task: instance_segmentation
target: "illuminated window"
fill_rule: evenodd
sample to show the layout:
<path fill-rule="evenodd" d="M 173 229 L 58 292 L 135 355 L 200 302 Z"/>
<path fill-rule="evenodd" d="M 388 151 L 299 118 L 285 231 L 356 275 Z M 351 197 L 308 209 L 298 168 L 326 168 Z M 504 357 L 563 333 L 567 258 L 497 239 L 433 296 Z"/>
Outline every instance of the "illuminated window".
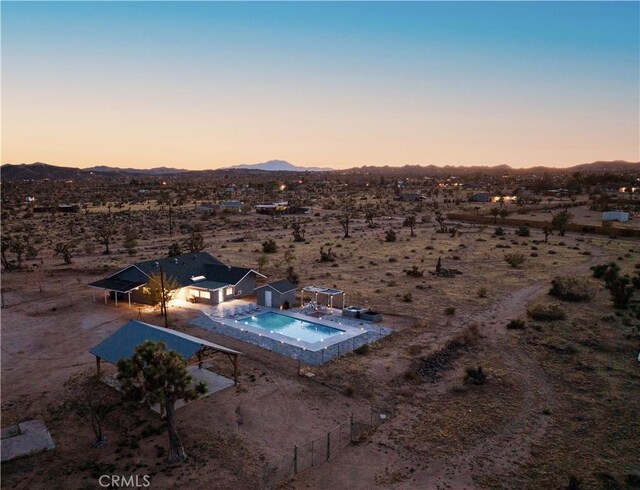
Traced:
<path fill-rule="evenodd" d="M 208 291 L 200 291 L 200 297 L 206 299 L 210 299 L 210 292 Z"/>
<path fill-rule="evenodd" d="M 232 295 L 233 293 L 233 287 L 228 287 L 226 291 L 227 296 L 228 295 Z"/>

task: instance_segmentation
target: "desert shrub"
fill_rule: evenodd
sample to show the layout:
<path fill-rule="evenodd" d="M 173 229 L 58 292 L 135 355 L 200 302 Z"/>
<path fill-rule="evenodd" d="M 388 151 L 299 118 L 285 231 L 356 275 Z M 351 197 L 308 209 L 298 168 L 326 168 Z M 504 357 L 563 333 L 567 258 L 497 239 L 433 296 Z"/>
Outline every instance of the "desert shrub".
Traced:
<path fill-rule="evenodd" d="M 620 270 L 619 266 L 615 262 L 611 262 L 608 264 L 599 265 L 590 267 L 595 278 L 604 279 L 607 284 L 611 283 L 618 277 Z"/>
<path fill-rule="evenodd" d="M 411 302 L 413 301 L 413 297 L 411 292 L 408 292 L 403 295 L 403 301 L 406 302 Z"/>
<path fill-rule="evenodd" d="M 504 236 L 505 234 L 505 232 L 503 228 L 501 227 L 497 227 L 496 229 L 495 227 L 494 235 L 497 236 Z"/>
<path fill-rule="evenodd" d="M 516 329 L 520 330 L 525 328 L 526 324 L 525 323 L 522 319 L 512 319 L 507 325 L 507 329 Z"/>
<path fill-rule="evenodd" d="M 586 301 L 594 297 L 595 291 L 593 287 L 584 278 L 574 277 L 557 277 L 552 280 L 552 286 L 549 292 L 550 295 L 555 296 L 566 301 Z"/>
<path fill-rule="evenodd" d="M 516 268 L 522 265 L 526 260 L 524 254 L 517 252 L 505 254 L 504 259 L 511 267 Z"/>
<path fill-rule="evenodd" d="M 368 344 L 363 344 L 363 345 L 355 349 L 354 352 L 359 355 L 367 355 L 371 350 L 370 345 Z"/>
<path fill-rule="evenodd" d="M 529 227 L 525 225 L 521 225 L 516 229 L 515 234 L 519 236 L 526 237 L 530 236 L 530 232 Z"/>
<path fill-rule="evenodd" d="M 565 486 L 566 490 L 581 490 L 582 488 L 582 480 L 573 475 L 570 475 L 568 483 L 566 487 Z"/>
<path fill-rule="evenodd" d="M 485 287 L 480 287 L 477 292 L 477 296 L 480 298 L 486 298 L 487 294 L 487 288 Z"/>
<path fill-rule="evenodd" d="M 554 304 L 550 305 L 545 305 L 539 304 L 527 310 L 527 313 L 532 319 L 540 321 L 549 321 L 562 320 L 566 318 L 565 312 L 561 309 L 559 305 Z"/>
<path fill-rule="evenodd" d="M 271 239 L 269 239 L 262 243 L 262 252 L 265 253 L 275 253 L 277 250 L 277 245 L 275 241 Z"/>
<path fill-rule="evenodd" d="M 388 242 L 395 242 L 397 238 L 397 235 L 395 231 L 393 230 L 388 230 L 385 234 L 385 241 Z"/>
<path fill-rule="evenodd" d="M 394 257 L 391 257 L 387 260 L 391 263 L 394 263 L 398 261 L 398 259 Z"/>
<path fill-rule="evenodd" d="M 615 308 L 624 309 L 628 308 L 630 302 L 634 292 L 634 288 L 631 284 L 629 276 L 619 277 L 607 285 L 607 287 L 610 291 L 612 300 Z"/>
<path fill-rule="evenodd" d="M 451 316 L 455 314 L 456 310 L 456 308 L 451 306 L 444 308 L 444 313 L 447 315 Z"/>
<path fill-rule="evenodd" d="M 419 270 L 417 266 L 412 266 L 412 268 L 407 270 L 406 273 L 408 276 L 415 277 L 423 277 L 424 272 L 423 270 Z"/>
<path fill-rule="evenodd" d="M 466 368 L 465 376 L 463 381 L 468 384 L 483 385 L 486 381 L 486 375 L 483 370 L 481 366 L 476 367 L 478 368 L 470 367 Z"/>

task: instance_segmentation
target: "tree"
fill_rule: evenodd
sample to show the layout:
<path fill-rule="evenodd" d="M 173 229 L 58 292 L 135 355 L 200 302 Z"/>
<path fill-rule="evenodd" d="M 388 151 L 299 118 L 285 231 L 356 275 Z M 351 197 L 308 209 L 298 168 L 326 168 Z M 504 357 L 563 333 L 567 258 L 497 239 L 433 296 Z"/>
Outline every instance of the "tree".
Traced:
<path fill-rule="evenodd" d="M 552 219 L 551 224 L 552 228 L 558 230 L 560 236 L 564 236 L 566 231 L 566 227 L 570 222 L 574 216 L 567 210 L 565 209 L 553 215 L 552 213 Z"/>
<path fill-rule="evenodd" d="M 166 305 L 171 301 L 180 287 L 180 285 L 174 277 L 168 276 L 164 273 L 157 272 L 149 275 L 149 280 L 145 287 L 145 293 L 151 305 L 155 307 L 160 306 L 160 313 L 164 315 Z M 164 302 L 163 299 L 163 285 L 164 287 Z"/>
<path fill-rule="evenodd" d="M 0 243 L 0 259 L 3 267 L 6 271 L 13 269 L 13 265 L 7 256 L 7 252 L 11 250 L 12 243 L 12 239 L 7 236 L 3 236 Z"/>
<path fill-rule="evenodd" d="M 65 264 L 68 265 L 72 263 L 72 254 L 75 249 L 75 245 L 70 242 L 61 242 L 56 244 L 54 248 L 54 252 L 56 256 L 61 255 Z"/>
<path fill-rule="evenodd" d="M 121 359 L 118 363 L 118 379 L 121 384 L 123 393 L 126 398 L 132 401 L 149 405 L 162 404 L 166 413 L 166 419 L 169 441 L 168 463 L 174 463 L 187 460 L 187 456 L 176 428 L 175 413 L 175 404 L 178 400 L 191 401 L 206 393 L 207 389 L 205 382 L 201 382 L 192 388 L 192 378 L 187 372 L 187 364 L 184 358 L 174 351 L 167 351 L 165 344 L 158 342 L 146 341 L 142 344 L 137 346 L 131 358 Z"/>
<path fill-rule="evenodd" d="M 435 218 L 436 222 L 438 223 L 440 227 L 440 231 L 443 233 L 446 231 L 445 224 L 446 217 L 439 211 L 437 211 Z"/>
<path fill-rule="evenodd" d="M 130 256 L 135 254 L 137 245 L 137 233 L 135 229 L 131 228 L 126 230 L 123 245 L 127 252 Z"/>
<path fill-rule="evenodd" d="M 305 240 L 305 235 L 306 231 L 299 222 L 295 222 L 291 225 L 292 227 L 293 242 L 304 242 Z"/>
<path fill-rule="evenodd" d="M 97 375 L 86 376 L 84 372 L 72 377 L 65 384 L 66 388 L 73 391 L 73 399 L 71 406 L 79 416 L 89 420 L 95 437 L 91 445 L 94 447 L 102 447 L 106 444 L 107 440 L 103 432 L 103 423 L 106 417 L 115 408 L 114 404 L 108 403 L 108 391 Z"/>
<path fill-rule="evenodd" d="M 267 264 L 269 260 L 268 256 L 266 254 L 262 253 L 258 258 L 257 263 L 258 268 L 258 272 L 260 272 Z"/>
<path fill-rule="evenodd" d="M 201 252 L 206 247 L 203 236 L 200 232 L 192 231 L 189 237 L 185 240 L 184 245 L 185 249 L 189 251 L 187 252 L 194 253 Z"/>
<path fill-rule="evenodd" d="M 508 215 L 509 217 L 509 213 L 510 214 L 508 210 L 504 208 L 503 208 L 499 210 L 499 214 L 502 219 L 505 220 Z"/>
<path fill-rule="evenodd" d="M 365 221 L 368 227 L 371 228 L 375 228 L 376 224 L 375 226 L 374 220 L 377 215 L 374 209 L 370 206 L 366 209 L 365 214 Z"/>
<path fill-rule="evenodd" d="M 395 242 L 397 238 L 396 232 L 394 230 L 390 229 L 385 234 L 385 241 L 388 242 Z"/>
<path fill-rule="evenodd" d="M 512 268 L 517 268 L 523 264 L 526 260 L 525 255 L 519 252 L 505 254 L 504 259 Z"/>
<path fill-rule="evenodd" d="M 500 208 L 493 208 L 490 210 L 490 214 L 494 217 L 494 224 L 497 224 L 497 219 L 500 214 Z"/>
<path fill-rule="evenodd" d="M 410 236 L 415 237 L 414 228 L 416 225 L 416 219 L 415 215 L 410 215 L 405 218 L 403 225 L 405 227 L 409 227 L 410 229 Z"/>
<path fill-rule="evenodd" d="M 607 287 L 610 291 L 611 297 L 615 308 L 624 309 L 628 307 L 634 292 L 634 288 L 631 282 L 630 276 L 626 276 L 619 277 L 607 284 Z"/>
<path fill-rule="evenodd" d="M 96 238 L 99 243 L 105 247 L 103 254 L 106 255 L 110 254 L 109 246 L 112 238 L 115 233 L 115 223 L 112 216 L 109 211 L 103 218 L 101 223 L 97 226 L 96 231 Z"/>
<path fill-rule="evenodd" d="M 10 250 L 16 255 L 16 259 L 18 268 L 22 268 L 22 258 L 25 253 L 27 249 L 26 242 L 20 237 L 16 238 L 18 239 L 13 239 L 10 243 Z"/>
<path fill-rule="evenodd" d="M 343 229 L 344 233 L 344 238 L 350 238 L 349 231 L 350 224 L 356 213 L 355 200 L 352 196 L 346 195 L 343 199 L 340 205 L 340 212 L 338 215 L 338 220 Z"/>
<path fill-rule="evenodd" d="M 170 257 L 178 256 L 182 254 L 182 249 L 181 245 L 177 242 L 173 242 L 170 246 L 169 248 L 168 255 Z"/>
<path fill-rule="evenodd" d="M 273 239 L 269 239 L 262 243 L 262 249 L 263 253 L 274 253 L 276 252 L 278 248 L 276 243 Z"/>
<path fill-rule="evenodd" d="M 542 228 L 545 238 L 545 243 L 548 243 L 548 237 L 551 233 L 552 234 L 553 229 L 550 226 L 546 225 Z"/>

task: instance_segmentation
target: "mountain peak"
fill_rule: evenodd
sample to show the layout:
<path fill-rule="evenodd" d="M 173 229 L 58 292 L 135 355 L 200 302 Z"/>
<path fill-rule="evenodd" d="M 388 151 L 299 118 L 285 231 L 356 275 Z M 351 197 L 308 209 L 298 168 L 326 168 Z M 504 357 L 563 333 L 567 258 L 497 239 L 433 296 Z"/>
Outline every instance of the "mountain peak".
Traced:
<path fill-rule="evenodd" d="M 307 171 L 311 172 L 330 171 L 335 170 L 331 168 L 313 167 L 307 167 L 295 165 L 283 160 L 277 160 L 277 159 L 261 163 L 251 164 L 245 164 L 235 165 L 227 168 L 251 170 L 276 171 L 293 171 L 302 172 Z"/>

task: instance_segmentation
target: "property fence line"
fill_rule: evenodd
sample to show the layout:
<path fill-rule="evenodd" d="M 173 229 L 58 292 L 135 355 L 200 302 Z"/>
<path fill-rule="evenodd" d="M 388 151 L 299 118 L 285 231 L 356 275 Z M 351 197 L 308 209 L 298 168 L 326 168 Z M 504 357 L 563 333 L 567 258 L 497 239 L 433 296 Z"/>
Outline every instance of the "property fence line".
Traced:
<path fill-rule="evenodd" d="M 447 213 L 447 219 L 498 226 L 527 226 L 531 228 L 542 228 L 549 225 L 550 222 L 534 220 L 523 218 L 495 218 L 491 216 L 487 216 L 462 213 Z M 566 231 L 571 232 L 588 233 L 624 237 L 640 237 L 640 229 L 628 228 L 622 228 L 613 226 L 591 225 L 575 223 L 568 223 L 565 227 Z"/>
<path fill-rule="evenodd" d="M 373 432 L 387 417 L 386 413 L 372 407 L 369 413 L 357 416 L 353 413 L 347 418 L 331 428 L 325 433 L 311 440 L 301 444 L 294 444 L 289 453 L 283 456 L 281 462 L 277 465 L 275 476 L 277 480 L 282 481 L 287 480 L 311 468 L 330 461 L 333 456 L 346 447 L 360 442 L 368 438 Z"/>

